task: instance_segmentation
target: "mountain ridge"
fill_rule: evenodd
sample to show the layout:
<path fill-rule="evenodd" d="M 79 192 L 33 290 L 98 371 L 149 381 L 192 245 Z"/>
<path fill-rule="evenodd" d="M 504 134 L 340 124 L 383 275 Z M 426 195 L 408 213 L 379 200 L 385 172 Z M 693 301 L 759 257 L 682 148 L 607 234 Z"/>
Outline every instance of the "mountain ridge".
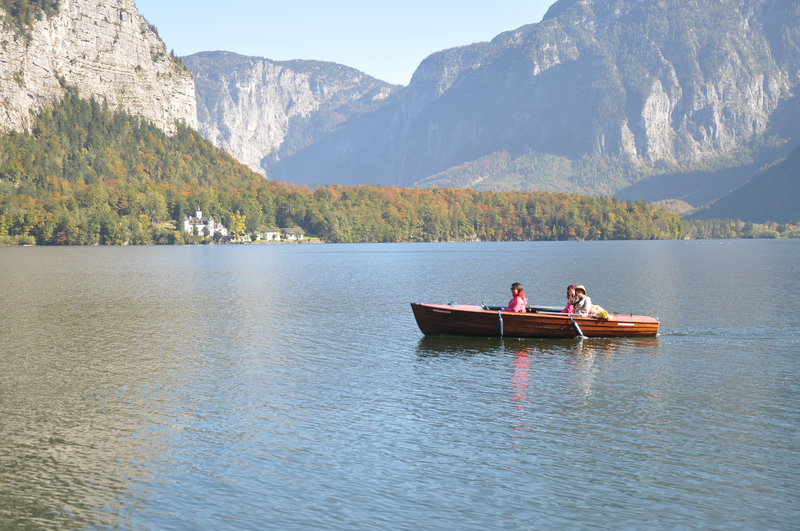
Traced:
<path fill-rule="evenodd" d="M 200 132 L 214 144 L 224 149 L 262 175 L 266 174 L 267 160 L 276 161 L 312 142 L 315 137 L 334 129 L 341 123 L 380 105 L 396 91 L 396 87 L 371 77 L 353 68 L 333 63 L 309 60 L 278 61 L 221 51 L 197 53 L 182 59 L 194 76 L 197 96 Z"/>
<path fill-rule="evenodd" d="M 398 98 L 372 113 L 328 133 L 304 149 L 269 166 L 270 178 L 309 183 L 416 185 L 448 185 L 429 176 L 506 151 L 515 159 L 528 153 L 566 158 L 575 169 L 571 174 L 541 174 L 539 180 L 552 180 L 549 190 L 612 193 L 649 177 L 701 168 L 760 142 L 771 134 L 768 125 L 777 108 L 797 89 L 800 12 L 792 5 L 765 1 L 724 3 L 703 1 L 687 4 L 673 0 L 625 1 L 563 0 L 554 4 L 540 23 L 526 25 L 495 37 L 492 41 L 436 52 L 424 60 Z M 597 163 L 621 170 L 585 177 Z M 774 140 L 779 144 L 791 139 L 784 135 Z"/>

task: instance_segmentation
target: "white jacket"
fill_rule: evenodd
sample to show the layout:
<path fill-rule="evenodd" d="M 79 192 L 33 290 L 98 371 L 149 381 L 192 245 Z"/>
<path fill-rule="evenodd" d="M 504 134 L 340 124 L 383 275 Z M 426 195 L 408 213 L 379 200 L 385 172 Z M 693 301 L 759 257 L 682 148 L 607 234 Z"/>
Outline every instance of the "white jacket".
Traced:
<path fill-rule="evenodd" d="M 573 300 L 574 313 L 581 316 L 588 316 L 592 305 L 590 297 L 581 294 L 576 296 Z"/>

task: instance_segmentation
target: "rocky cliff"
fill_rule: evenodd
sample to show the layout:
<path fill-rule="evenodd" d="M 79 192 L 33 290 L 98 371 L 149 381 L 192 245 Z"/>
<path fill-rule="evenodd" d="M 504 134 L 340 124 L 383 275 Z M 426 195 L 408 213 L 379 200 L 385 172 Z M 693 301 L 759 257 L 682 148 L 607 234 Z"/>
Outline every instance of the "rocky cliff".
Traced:
<path fill-rule="evenodd" d="M 62 96 L 65 84 L 77 87 L 81 96 L 107 102 L 112 109 L 120 108 L 150 120 L 167 133 L 174 132 L 177 120 L 197 129 L 194 84 L 191 75 L 181 62 L 170 55 L 154 30 L 139 13 L 132 0 L 60 0 L 56 14 L 34 21 L 26 36 L 17 30 L 1 9 L 0 26 L 0 130 L 21 130 L 29 128 L 33 114 L 44 104 Z"/>
<path fill-rule="evenodd" d="M 227 52 L 205 52 L 182 58 L 195 78 L 200 132 L 209 140 L 263 175 L 269 164 L 310 144 L 318 137 L 336 129 L 344 122 L 383 106 L 391 99 L 397 88 L 368 76 L 357 70 L 337 64 L 314 61 L 294 61 L 278 62 L 263 58 L 247 57 Z"/>
<path fill-rule="evenodd" d="M 273 178 L 303 182 L 457 185 L 445 171 L 455 166 L 478 176 L 467 184 L 474 187 L 503 188 L 503 179 L 520 188 L 612 193 L 648 175 L 724 165 L 741 149 L 749 149 L 769 134 L 780 105 L 793 97 L 800 83 L 800 3 L 769 0 L 559 0 L 541 22 L 501 34 L 490 42 L 435 53 L 420 65 L 407 88 L 392 102 L 371 114 L 349 122 L 289 157 L 283 157 L 269 172 Z M 780 131 L 780 143 L 798 134 L 796 116 L 794 132 Z M 510 161 L 489 174 L 479 171 L 502 160 Z"/>

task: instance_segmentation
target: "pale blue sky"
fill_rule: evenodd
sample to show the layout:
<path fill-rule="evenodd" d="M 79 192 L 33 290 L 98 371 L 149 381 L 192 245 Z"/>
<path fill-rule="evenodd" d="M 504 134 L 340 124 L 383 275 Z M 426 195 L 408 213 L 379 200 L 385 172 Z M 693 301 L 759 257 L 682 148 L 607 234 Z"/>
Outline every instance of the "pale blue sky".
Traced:
<path fill-rule="evenodd" d="M 309 59 L 335 62 L 356 68 L 385 81 L 406 85 L 421 61 L 432 53 L 443 49 L 489 40 L 500 33 L 527 24 L 539 22 L 554 0 L 406 0 L 402 1 L 360 0 L 134 0 L 141 14 L 157 28 L 168 49 L 183 57 L 201 51 L 223 50 L 276 60 Z"/>

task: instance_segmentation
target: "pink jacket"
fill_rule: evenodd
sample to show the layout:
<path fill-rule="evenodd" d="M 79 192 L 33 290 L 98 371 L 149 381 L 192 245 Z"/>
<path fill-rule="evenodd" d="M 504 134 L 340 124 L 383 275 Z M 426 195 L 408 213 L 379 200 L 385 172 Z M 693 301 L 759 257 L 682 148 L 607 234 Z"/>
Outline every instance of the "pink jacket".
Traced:
<path fill-rule="evenodd" d="M 524 292 L 520 292 L 512 298 L 508 306 L 502 310 L 505 311 L 521 313 L 524 312 L 528 302 L 527 298 L 525 296 Z"/>

